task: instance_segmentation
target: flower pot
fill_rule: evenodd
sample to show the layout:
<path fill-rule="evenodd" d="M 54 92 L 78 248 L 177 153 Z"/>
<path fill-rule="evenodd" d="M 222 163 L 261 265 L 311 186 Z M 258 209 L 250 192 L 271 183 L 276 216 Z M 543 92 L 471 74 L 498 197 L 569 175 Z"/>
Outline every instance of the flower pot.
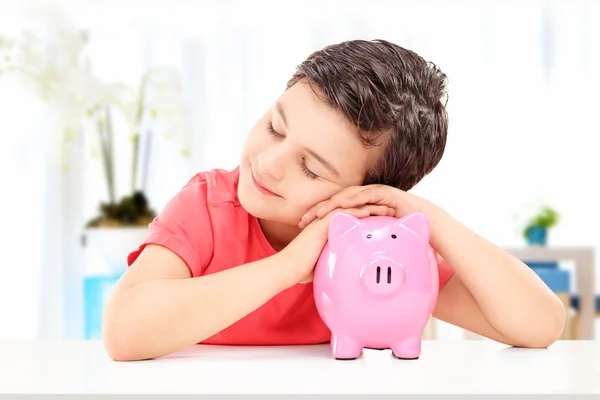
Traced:
<path fill-rule="evenodd" d="M 113 227 L 91 228 L 86 229 L 85 234 L 85 245 L 91 247 L 96 257 L 110 270 L 107 272 L 115 272 L 124 271 L 127 267 L 127 257 L 130 252 L 137 249 L 147 236 L 149 232 L 147 225 L 139 227 Z"/>
<path fill-rule="evenodd" d="M 106 303 L 114 287 L 120 278 L 122 274 L 115 274 L 111 275 L 92 275 L 88 276 L 83 279 L 83 320 L 84 324 L 83 328 L 85 340 L 97 340 L 102 339 L 102 325 L 103 315 Z"/>
<path fill-rule="evenodd" d="M 545 246 L 547 243 L 547 228 L 539 226 L 535 226 L 528 229 L 526 236 L 527 243 L 532 246 Z"/>

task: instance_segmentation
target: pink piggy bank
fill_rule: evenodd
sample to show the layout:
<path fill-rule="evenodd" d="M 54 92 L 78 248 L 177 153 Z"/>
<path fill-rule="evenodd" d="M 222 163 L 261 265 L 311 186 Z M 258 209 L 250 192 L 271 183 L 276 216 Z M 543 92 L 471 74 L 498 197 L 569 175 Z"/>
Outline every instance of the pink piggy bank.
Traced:
<path fill-rule="evenodd" d="M 361 355 L 363 348 L 380 349 L 391 349 L 394 356 L 400 359 L 418 359 L 421 352 L 422 334 L 433 312 L 438 297 L 439 285 L 438 271 L 434 253 L 429 245 L 430 226 L 427 217 L 420 213 L 412 213 L 400 219 L 392 217 L 374 216 L 359 219 L 343 212 L 337 212 L 330 220 L 328 240 L 315 266 L 313 283 L 315 303 L 320 316 L 332 333 L 331 348 L 335 359 L 355 359 Z"/>

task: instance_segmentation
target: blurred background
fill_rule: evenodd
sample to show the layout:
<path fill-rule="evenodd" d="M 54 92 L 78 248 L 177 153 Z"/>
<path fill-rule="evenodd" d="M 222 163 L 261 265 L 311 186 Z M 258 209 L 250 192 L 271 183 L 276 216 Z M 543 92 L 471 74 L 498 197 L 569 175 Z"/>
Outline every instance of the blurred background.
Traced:
<path fill-rule="evenodd" d="M 446 153 L 440 165 L 414 189 L 492 242 L 521 255 L 563 299 L 577 325 L 585 297 L 586 334 L 573 333 L 572 338 L 599 337 L 600 273 L 598 269 L 600 179 L 598 110 L 600 106 L 600 1 L 585 0 L 455 1 L 333 1 L 193 1 L 189 0 L 20 2 L 0 0 L 0 166 L 3 237 L 0 243 L 0 338 L 25 339 L 40 338 L 89 339 L 100 338 L 101 308 L 107 293 L 125 268 L 125 256 L 144 238 L 149 221 L 195 172 L 214 168 L 234 169 L 248 130 L 281 94 L 296 65 L 316 49 L 345 40 L 383 38 L 413 50 L 440 66 L 448 76 L 450 128 Z M 436 339 L 463 340 L 463 332 L 437 322 Z"/>

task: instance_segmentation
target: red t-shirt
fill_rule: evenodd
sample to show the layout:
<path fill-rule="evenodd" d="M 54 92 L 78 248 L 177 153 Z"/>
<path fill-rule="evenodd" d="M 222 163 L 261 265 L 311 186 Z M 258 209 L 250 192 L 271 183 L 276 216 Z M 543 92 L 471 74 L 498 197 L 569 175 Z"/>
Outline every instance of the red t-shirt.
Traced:
<path fill-rule="evenodd" d="M 276 253 L 264 236 L 257 219 L 245 211 L 237 198 L 238 167 L 231 171 L 217 169 L 196 174 L 169 202 L 149 226 L 149 235 L 141 246 L 128 256 L 128 266 L 133 263 L 146 244 L 156 244 L 164 246 L 178 255 L 187 263 L 193 277 L 214 273 L 262 259 Z M 220 332 L 202 342 L 206 344 L 249 345 L 284 345 L 324 343 L 330 341 L 330 332 L 319 316 L 314 301 L 312 284 L 298 284 L 277 294 L 262 306 Z M 454 273 L 439 255 L 438 262 L 441 288 Z"/>

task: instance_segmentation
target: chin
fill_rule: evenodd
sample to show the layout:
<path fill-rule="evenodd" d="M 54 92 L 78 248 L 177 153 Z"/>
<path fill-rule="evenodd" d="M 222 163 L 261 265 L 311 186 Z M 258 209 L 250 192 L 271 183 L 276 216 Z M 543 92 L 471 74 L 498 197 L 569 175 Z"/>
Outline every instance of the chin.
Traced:
<path fill-rule="evenodd" d="M 256 218 L 264 220 L 292 226 L 297 226 L 297 224 L 300 220 L 301 216 L 295 218 L 295 213 L 286 212 L 286 208 L 282 201 L 274 201 L 247 190 L 240 187 L 238 190 L 238 197 L 241 205 L 248 213 Z"/>
<path fill-rule="evenodd" d="M 277 212 L 275 210 L 283 208 L 281 202 L 275 199 L 271 199 L 256 192 L 256 190 L 251 186 L 254 184 L 246 179 L 240 179 L 238 187 L 238 196 L 241 206 L 251 215 L 260 219 L 273 220 L 276 216 Z"/>
<path fill-rule="evenodd" d="M 256 199 L 256 196 L 243 191 L 244 190 L 238 190 L 238 196 L 240 203 L 245 210 L 251 215 L 257 218 L 262 219 L 271 219 L 272 216 L 268 215 L 273 213 L 272 208 L 267 204 L 265 204 L 258 199 Z M 269 208 L 271 208 L 271 212 L 269 212 Z"/>

